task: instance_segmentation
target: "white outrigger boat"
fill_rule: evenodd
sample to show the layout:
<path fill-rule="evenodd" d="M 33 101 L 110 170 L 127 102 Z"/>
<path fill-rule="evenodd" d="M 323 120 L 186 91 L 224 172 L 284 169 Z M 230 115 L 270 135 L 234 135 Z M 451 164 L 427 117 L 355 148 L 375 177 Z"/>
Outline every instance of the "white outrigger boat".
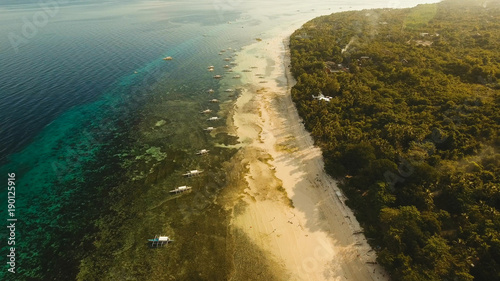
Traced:
<path fill-rule="evenodd" d="M 177 187 L 177 188 L 170 191 L 170 193 L 179 193 L 187 191 L 192 189 L 192 187 L 188 186 L 179 186 L 181 187 Z"/>
<path fill-rule="evenodd" d="M 213 78 L 215 79 L 219 79 L 223 77 L 220 75 L 214 75 Z"/>
<path fill-rule="evenodd" d="M 214 130 L 216 128 L 212 127 L 208 127 L 203 130 L 208 131 L 209 131 L 209 132 Z"/>
<path fill-rule="evenodd" d="M 203 150 L 200 150 L 195 154 L 199 155 L 203 155 L 208 154 L 209 150 L 205 149 L 201 149 Z"/>
<path fill-rule="evenodd" d="M 209 100 L 209 102 L 213 103 L 217 103 L 220 101 L 217 99 L 211 99 L 213 100 Z"/>
<path fill-rule="evenodd" d="M 190 171 L 189 171 L 186 173 L 182 175 L 188 177 L 195 176 L 196 176 L 204 172 L 201 170 L 192 170 Z"/>
<path fill-rule="evenodd" d="M 212 110 L 211 109 L 207 109 L 200 112 L 202 114 L 207 114 L 212 112 Z"/>
<path fill-rule="evenodd" d="M 211 117 L 206 120 L 208 121 L 215 121 L 221 119 L 219 117 L 213 116 L 215 117 Z"/>
<path fill-rule="evenodd" d="M 227 89 L 225 90 L 223 91 L 225 92 L 234 92 L 234 89 Z"/>
<path fill-rule="evenodd" d="M 162 246 L 169 243 L 174 241 L 175 240 L 171 240 L 168 236 L 162 236 L 156 235 L 155 238 L 151 239 L 148 239 L 148 242 L 151 242 L 151 246 L 153 247 L 157 247 Z"/>

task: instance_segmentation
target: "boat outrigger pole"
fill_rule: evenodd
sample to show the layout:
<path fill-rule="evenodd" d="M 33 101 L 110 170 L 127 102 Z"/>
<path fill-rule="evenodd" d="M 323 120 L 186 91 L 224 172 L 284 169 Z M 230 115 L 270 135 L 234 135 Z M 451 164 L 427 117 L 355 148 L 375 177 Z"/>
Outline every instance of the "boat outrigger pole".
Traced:
<path fill-rule="evenodd" d="M 168 236 L 163 236 L 155 235 L 155 238 L 153 239 L 148 239 L 148 242 L 151 242 L 151 246 L 154 247 L 158 247 L 165 246 L 163 245 L 170 243 L 168 242 L 172 242 L 175 240 L 171 240 Z"/>

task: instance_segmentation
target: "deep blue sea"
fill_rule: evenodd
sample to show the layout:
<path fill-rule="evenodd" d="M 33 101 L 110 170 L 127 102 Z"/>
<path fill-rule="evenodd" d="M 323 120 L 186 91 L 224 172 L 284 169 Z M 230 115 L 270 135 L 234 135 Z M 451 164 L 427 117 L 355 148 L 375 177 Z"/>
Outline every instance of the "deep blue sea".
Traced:
<path fill-rule="evenodd" d="M 194 113 L 204 108 L 207 98 L 206 89 L 218 89 L 218 81 L 211 78 L 215 73 L 206 71 L 209 64 L 220 70 L 225 63 L 218 54 L 223 49 L 230 53 L 261 38 L 272 37 L 275 27 L 297 25 L 317 16 L 345 10 L 381 7 L 403 7 L 400 1 L 326 1 L 305 2 L 292 0 L 271 2 L 261 1 L 222 0 L 174 1 L 145 1 L 139 0 L 117 1 L 70 0 L 4 1 L 0 1 L 0 180 L 5 188 L 1 191 L 0 219 L 16 218 L 17 267 L 20 273 L 13 279 L 8 279 L 6 261 L 9 248 L 6 238 L 0 241 L 2 267 L 0 273 L 0 280 L 37 280 L 43 276 L 63 276 L 74 272 L 47 273 L 48 268 L 59 267 L 50 263 L 50 258 L 79 247 L 83 236 L 65 237 L 71 233 L 86 232 L 76 226 L 84 219 L 83 213 L 93 211 L 93 219 L 99 218 L 99 208 L 107 209 L 107 202 L 100 202 L 95 187 L 97 182 L 107 182 L 107 175 L 127 171 L 127 165 L 109 160 L 126 158 L 120 146 L 137 146 L 136 132 L 143 131 L 145 120 L 152 120 L 155 114 L 169 122 L 175 122 L 175 128 L 186 127 L 186 133 L 202 129 L 205 124 L 191 122 L 192 115 L 182 113 L 188 106 Z M 179 141 L 184 135 L 171 134 L 153 146 L 168 151 L 167 155 L 181 155 L 183 150 L 210 144 L 211 140 L 198 133 Z M 15 213 L 9 217 L 6 186 L 8 173 L 15 173 Z M 153 104 L 177 102 L 160 113 L 150 111 Z M 145 151 L 158 159 L 162 154 L 149 143 Z M 145 164 L 136 164 L 135 169 L 153 169 Z M 420 1 L 412 1 L 404 6 L 413 6 Z M 10 234 L 3 227 L 2 238 Z M 174 170 L 186 168 L 172 164 Z M 167 56 L 173 57 L 170 61 L 162 60 Z M 73 255 L 79 258 L 80 252 Z"/>
<path fill-rule="evenodd" d="M 227 44 L 230 37 L 234 46 L 242 37 L 229 33 L 218 25 L 222 21 L 234 20 L 239 16 L 237 12 L 225 12 L 222 17 L 209 5 L 185 5 L 179 2 L 109 1 L 65 1 L 69 4 L 53 6 L 54 1 L 42 1 L 53 14 L 45 13 L 36 0 L 36 4 L 24 4 L 0 5 L 0 64 L 1 68 L 0 85 L 0 163 L 5 164 L 11 154 L 22 150 L 48 125 L 69 110 L 79 111 L 78 106 L 88 105 L 121 86 L 126 90 L 127 84 L 138 86 L 136 80 L 150 72 L 170 73 L 179 63 L 165 64 L 160 59 L 167 55 L 176 56 L 176 62 L 182 61 L 184 66 L 205 55 L 214 54 L 222 43 Z M 48 14 L 48 21 L 37 20 L 42 23 L 35 26 L 37 13 Z M 134 71 L 141 71 L 137 76 Z"/>

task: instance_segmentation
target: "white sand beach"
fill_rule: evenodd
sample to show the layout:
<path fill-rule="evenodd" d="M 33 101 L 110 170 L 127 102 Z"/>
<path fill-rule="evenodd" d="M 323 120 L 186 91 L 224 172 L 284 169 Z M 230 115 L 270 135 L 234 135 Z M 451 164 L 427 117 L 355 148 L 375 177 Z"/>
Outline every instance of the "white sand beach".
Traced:
<path fill-rule="evenodd" d="M 312 139 L 304 127 L 291 99 L 290 90 L 294 82 L 288 70 L 289 57 L 286 51 L 287 39 L 296 27 L 281 32 L 280 36 L 258 42 L 246 47 L 238 53 L 234 72 L 241 75 L 242 92 L 232 110 L 232 118 L 228 118 L 228 126 L 242 144 L 240 164 L 246 168 L 245 182 L 247 186 L 240 198 L 244 204 L 243 211 L 235 213 L 231 226 L 242 231 L 280 267 L 280 272 L 287 272 L 283 280 L 388 280 L 387 275 L 379 265 L 373 263 L 376 259 L 375 253 L 368 244 L 352 212 L 344 205 L 344 198 L 332 178 L 325 173 L 320 149 L 314 146 Z"/>

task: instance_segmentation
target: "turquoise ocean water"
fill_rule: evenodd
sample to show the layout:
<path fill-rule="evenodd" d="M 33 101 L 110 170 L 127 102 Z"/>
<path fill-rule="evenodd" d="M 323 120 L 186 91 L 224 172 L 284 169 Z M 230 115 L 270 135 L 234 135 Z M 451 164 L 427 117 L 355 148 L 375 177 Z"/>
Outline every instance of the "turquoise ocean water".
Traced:
<path fill-rule="evenodd" d="M 320 1 L 305 3 L 299 1 L 255 2 L 213 0 L 205 1 L 47 1 L 2 1 L 0 6 L 0 175 L 5 187 L 0 193 L 0 218 L 8 225 L 7 218 L 15 218 L 16 275 L 9 273 L 6 256 L 10 253 L 7 238 L 0 240 L 2 263 L 0 280 L 72 280 L 79 276 L 96 276 L 87 269 L 100 266 L 87 264 L 94 258 L 109 266 L 114 261 L 103 258 L 109 253 L 125 252 L 134 247 L 143 247 L 144 238 L 169 229 L 170 233 L 197 232 L 191 228 L 208 218 L 197 215 L 191 204 L 208 205 L 202 200 L 215 201 L 212 196 L 181 197 L 173 202 L 157 199 L 165 195 L 160 190 L 186 184 L 179 174 L 193 168 L 207 169 L 207 176 L 193 180 L 191 185 L 208 187 L 212 195 L 225 186 L 226 173 L 222 165 L 235 151 L 216 148 L 215 143 L 229 144 L 235 141 L 223 132 L 210 136 L 202 129 L 210 125 L 198 111 L 209 108 L 217 112 L 219 105 L 207 103 L 210 98 L 224 98 L 213 75 L 223 73 L 224 57 L 237 55 L 237 50 L 261 38 L 273 36 L 272 28 L 304 22 L 316 16 L 344 10 L 378 7 L 401 7 L 402 3 L 391 1 Z M 127 233 L 127 223 L 133 228 L 144 228 L 143 236 L 129 235 L 123 249 L 102 237 L 114 237 L 114 233 L 101 234 L 118 229 L 116 235 Z M 170 261 L 170 268 L 180 267 L 179 261 L 186 257 L 200 255 L 200 249 L 207 246 L 185 244 L 182 249 L 172 249 L 178 259 Z M 15 216 L 8 217 L 7 173 L 15 173 Z M 114 280 L 148 280 L 140 269 L 130 266 L 130 270 L 116 273 Z M 212 148 L 212 158 L 198 158 L 192 153 L 201 148 Z M 226 216 L 220 208 L 207 206 L 204 210 L 207 214 L 213 211 L 221 214 L 220 225 L 224 226 Z M 146 263 L 140 265 L 147 274 L 154 272 L 156 267 Z M 3 226 L 0 237 L 8 237 L 11 233 Z M 154 218 L 147 226 L 136 222 L 137 217 L 142 221 Z M 127 257 L 117 255 L 118 262 L 123 264 Z M 216 72 L 207 72 L 208 65 L 215 66 Z M 157 221 L 171 222 L 166 229 Z M 207 89 L 215 89 L 214 95 L 207 95 Z M 159 208 L 170 215 L 158 215 Z M 162 60 L 167 56 L 174 57 L 171 61 Z M 204 273 L 218 270 L 207 268 Z M 218 239 L 226 234 L 214 234 Z M 109 231 L 108 225 L 117 226 Z M 223 121 L 214 126 L 224 126 Z"/>

